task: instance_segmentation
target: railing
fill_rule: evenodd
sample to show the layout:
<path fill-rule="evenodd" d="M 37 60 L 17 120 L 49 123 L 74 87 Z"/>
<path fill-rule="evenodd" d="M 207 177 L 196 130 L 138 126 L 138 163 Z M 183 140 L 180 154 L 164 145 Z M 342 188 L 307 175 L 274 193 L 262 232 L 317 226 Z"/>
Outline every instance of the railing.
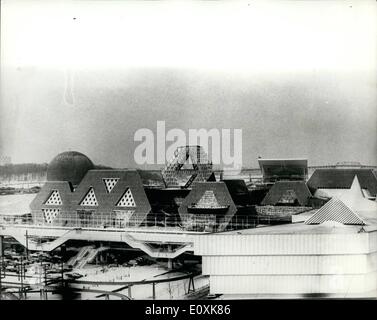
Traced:
<path fill-rule="evenodd" d="M 90 229 L 116 231 L 135 229 L 148 230 L 170 230 L 197 232 L 217 232 L 253 228 L 261 224 L 274 224 L 287 223 L 291 222 L 289 217 L 277 217 L 265 215 L 236 215 L 230 219 L 210 214 L 185 214 L 175 218 L 165 218 L 149 217 L 144 219 L 120 220 L 115 218 L 111 219 L 107 216 L 96 213 L 89 218 L 81 219 L 77 217 L 58 217 L 51 223 L 47 223 L 41 219 L 35 220 L 19 216 L 14 216 L 0 215 L 0 225 L 9 226 L 26 226 L 48 228 L 81 229 Z"/>

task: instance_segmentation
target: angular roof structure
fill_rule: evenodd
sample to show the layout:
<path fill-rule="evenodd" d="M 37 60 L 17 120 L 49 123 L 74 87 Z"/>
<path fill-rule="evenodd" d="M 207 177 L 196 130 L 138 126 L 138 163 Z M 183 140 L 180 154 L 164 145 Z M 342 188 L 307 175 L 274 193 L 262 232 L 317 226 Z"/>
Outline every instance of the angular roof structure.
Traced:
<path fill-rule="evenodd" d="M 127 209 L 132 210 L 132 215 L 130 221 L 136 224 L 140 224 L 151 210 L 151 206 L 145 193 L 141 178 L 136 170 L 89 170 L 75 190 L 72 190 L 70 182 L 59 182 L 47 181 L 30 205 L 35 216 L 42 217 L 43 210 L 55 208 L 60 210 L 66 214 L 76 214 L 77 211 L 90 210 L 94 212 L 93 214 L 107 214 L 115 211 Z M 49 201 L 54 194 L 56 200 L 56 194 L 59 194 L 59 201 Z M 109 184 L 105 181 L 116 181 L 116 183 L 112 183 L 110 191 Z"/>
<path fill-rule="evenodd" d="M 271 188 L 263 200 L 261 204 L 264 205 L 275 205 L 279 203 L 289 202 L 289 198 L 294 197 L 301 206 L 306 206 L 308 202 L 308 199 L 312 196 L 305 182 L 303 181 L 277 181 Z M 287 201 L 284 199 L 287 198 Z"/>
<path fill-rule="evenodd" d="M 310 178 L 307 183 L 310 190 L 314 193 L 318 189 L 350 189 L 352 185 L 355 175 L 356 175 L 359 181 L 360 185 L 362 189 L 367 189 L 372 196 L 375 197 L 377 193 L 377 178 L 372 169 L 316 169 Z"/>
<path fill-rule="evenodd" d="M 197 182 L 193 187 L 191 191 L 183 201 L 181 205 L 178 209 L 181 219 L 184 224 L 187 222 L 187 215 L 190 214 L 188 209 L 192 206 L 195 206 L 199 204 L 207 203 L 215 204 L 222 208 L 226 208 L 225 213 L 220 217 L 221 221 L 221 225 L 218 225 L 219 229 L 224 229 L 229 222 L 237 211 L 237 209 L 234 203 L 225 183 L 223 182 Z M 211 214 L 211 210 L 214 206 L 208 208 L 208 214 Z M 211 200 L 216 199 L 216 202 Z M 198 214 L 199 216 L 203 214 Z"/>
<path fill-rule="evenodd" d="M 366 198 L 365 197 L 357 176 L 355 174 L 351 187 L 348 189 L 319 189 L 315 192 L 315 196 L 318 196 L 319 192 L 323 197 L 330 198 L 338 198 L 354 212 L 362 218 L 364 222 L 372 223 L 377 223 L 377 203 Z"/>
<path fill-rule="evenodd" d="M 178 147 L 175 151 L 173 157 L 166 165 L 162 171 L 162 174 L 166 187 L 181 187 L 188 188 L 194 182 L 207 181 L 213 177 L 212 164 L 208 160 L 207 154 L 201 146 L 186 146 L 182 147 Z"/>
<path fill-rule="evenodd" d="M 129 204 L 130 209 L 135 210 L 130 220 L 132 222 L 133 220 L 142 221 L 147 215 L 151 209 L 149 202 L 144 190 L 142 181 L 137 170 L 90 170 L 83 179 L 75 191 L 72 195 L 72 204 L 75 205 L 79 204 L 82 199 L 82 195 L 86 193 L 91 187 L 94 190 L 98 204 L 98 212 L 107 212 L 111 210 L 119 210 L 118 203 Z M 117 182 L 109 193 L 103 180 L 108 178 L 119 179 Z M 125 195 L 128 197 L 128 201 L 124 201 L 123 199 Z"/>
<path fill-rule="evenodd" d="M 313 215 L 304 223 L 309 225 L 314 224 L 321 224 L 327 221 L 334 221 L 346 225 L 361 225 L 365 224 L 361 217 L 353 211 L 338 198 L 334 197 L 323 206 Z"/>
<path fill-rule="evenodd" d="M 31 210 L 35 210 L 44 209 L 55 207 L 64 207 L 69 210 L 71 208 L 72 190 L 71 185 L 68 181 L 55 182 L 51 181 L 47 181 L 43 186 L 39 192 L 30 204 Z M 52 204 L 48 201 L 51 197 L 52 193 L 58 190 L 60 200 L 60 204 Z"/>
<path fill-rule="evenodd" d="M 270 181 L 287 180 L 306 180 L 308 173 L 308 163 L 307 159 L 258 159 L 259 165 L 261 169 L 264 181 L 266 182 Z"/>
<path fill-rule="evenodd" d="M 236 205 L 245 205 L 249 204 L 250 200 L 249 191 L 245 182 L 243 179 L 226 179 L 221 181 L 226 184 L 226 185 L 230 193 L 233 200 Z"/>

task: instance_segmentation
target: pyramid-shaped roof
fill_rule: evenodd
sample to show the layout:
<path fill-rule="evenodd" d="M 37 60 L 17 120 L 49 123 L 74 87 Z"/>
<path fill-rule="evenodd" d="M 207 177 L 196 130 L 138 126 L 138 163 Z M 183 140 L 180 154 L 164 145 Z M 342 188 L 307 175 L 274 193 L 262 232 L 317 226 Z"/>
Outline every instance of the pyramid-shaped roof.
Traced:
<path fill-rule="evenodd" d="M 261 205 L 275 205 L 283 198 L 287 196 L 291 197 L 292 196 L 296 197 L 300 205 L 305 206 L 310 198 L 311 194 L 305 182 L 303 181 L 277 181 L 271 188 L 263 200 Z"/>
<path fill-rule="evenodd" d="M 367 189 L 372 196 L 376 196 L 377 190 L 377 176 L 374 174 L 372 169 L 316 169 L 310 178 L 307 183 L 310 190 L 313 192 L 319 188 L 324 189 L 349 189 L 353 182 L 355 175 L 357 175 L 360 184 L 363 189 Z"/>
<path fill-rule="evenodd" d="M 363 225 L 364 221 L 342 201 L 338 198 L 334 197 L 323 206 L 312 216 L 304 223 L 309 225 L 314 224 L 320 224 L 326 221 L 333 221 L 341 223 L 347 225 Z"/>
<path fill-rule="evenodd" d="M 216 207 L 226 207 L 225 213 L 222 213 L 222 220 L 221 225 L 218 226 L 219 230 L 221 230 L 225 228 L 237 211 L 237 209 L 224 182 L 198 182 L 193 185 L 193 187 L 190 192 L 185 198 L 178 209 L 181 219 L 184 225 L 187 223 L 189 214 L 189 207 L 193 205 L 193 204 L 197 206 L 200 200 L 207 201 L 214 198 L 216 199 Z"/>
<path fill-rule="evenodd" d="M 200 199 L 196 205 L 196 207 L 201 208 L 215 207 L 219 207 L 220 206 L 214 194 L 213 190 L 206 190 L 203 195 Z"/>

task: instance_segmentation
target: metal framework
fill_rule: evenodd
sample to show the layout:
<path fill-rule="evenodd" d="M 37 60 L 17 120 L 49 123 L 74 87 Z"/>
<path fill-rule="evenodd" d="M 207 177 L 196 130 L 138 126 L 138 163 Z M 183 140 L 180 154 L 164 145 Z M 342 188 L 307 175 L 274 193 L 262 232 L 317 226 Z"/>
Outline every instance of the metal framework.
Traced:
<path fill-rule="evenodd" d="M 166 187 L 179 187 L 188 188 L 195 181 L 201 181 L 203 182 L 208 180 L 212 173 L 212 164 L 208 160 L 207 154 L 201 146 L 183 146 L 185 147 L 180 147 L 175 150 L 173 158 L 168 162 L 162 172 L 162 174 Z M 183 168 L 186 163 L 191 168 L 189 169 Z"/>

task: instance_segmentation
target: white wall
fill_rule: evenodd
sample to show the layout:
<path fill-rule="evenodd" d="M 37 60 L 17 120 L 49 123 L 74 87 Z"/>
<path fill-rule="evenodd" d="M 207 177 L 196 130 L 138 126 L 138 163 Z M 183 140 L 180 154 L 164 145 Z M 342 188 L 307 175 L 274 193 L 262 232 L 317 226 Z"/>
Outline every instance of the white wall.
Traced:
<path fill-rule="evenodd" d="M 331 233 L 326 234 L 304 233 L 280 234 L 229 234 L 203 235 L 196 238 L 194 244 L 194 253 L 203 257 L 202 264 L 203 274 L 210 275 L 210 292 L 215 294 L 244 295 L 273 295 L 336 294 L 342 297 L 369 297 L 377 292 L 377 231 L 372 232 L 335 234 Z"/>
<path fill-rule="evenodd" d="M 305 234 L 301 233 L 285 234 L 227 234 L 203 235 L 195 238 L 195 254 L 204 256 L 209 255 L 293 255 L 311 254 L 360 254 L 369 252 L 369 244 L 368 233 L 342 234 L 315 234 L 314 232 Z"/>
<path fill-rule="evenodd" d="M 363 275 L 297 275 L 273 276 L 269 275 L 251 276 L 210 276 L 210 292 L 214 294 L 216 293 L 229 294 L 310 294 L 316 293 L 341 294 L 345 297 L 351 297 L 363 293 L 367 293 L 376 289 L 377 276 L 376 272 Z"/>
<path fill-rule="evenodd" d="M 300 275 L 311 274 L 315 275 L 330 274 L 362 274 L 377 271 L 377 252 L 369 255 L 323 255 L 271 256 L 203 256 L 202 265 L 202 273 L 208 275 L 261 275 L 265 274 L 280 275 Z"/>

